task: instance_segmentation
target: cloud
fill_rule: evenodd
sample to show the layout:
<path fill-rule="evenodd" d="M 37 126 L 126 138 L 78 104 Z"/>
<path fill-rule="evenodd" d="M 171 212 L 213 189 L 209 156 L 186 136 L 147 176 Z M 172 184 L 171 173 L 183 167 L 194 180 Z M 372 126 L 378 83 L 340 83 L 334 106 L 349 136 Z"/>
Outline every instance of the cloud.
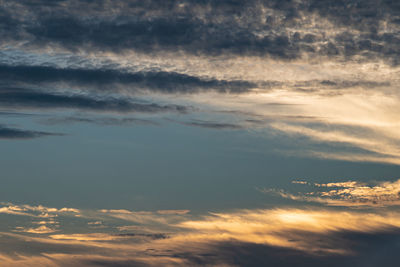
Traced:
<path fill-rule="evenodd" d="M 124 113 L 131 112 L 156 113 L 159 112 L 177 112 L 184 113 L 188 111 L 187 107 L 176 105 L 161 105 L 154 103 L 133 102 L 133 99 L 126 98 L 106 97 L 100 97 L 78 94 L 54 93 L 36 90 L 21 88 L 1 88 L 0 95 L 0 106 L 10 108 L 51 109 L 58 109 L 62 108 L 67 109 L 77 109 L 89 111 L 118 112 Z"/>
<path fill-rule="evenodd" d="M 13 128 L 10 128 L 6 126 L 0 125 L 0 139 L 30 139 L 47 136 L 60 136 L 64 134 L 46 132 L 40 131 L 25 130 Z"/>
<path fill-rule="evenodd" d="M 60 47 L 75 52 L 85 50 L 90 51 L 111 51 L 115 53 L 125 53 L 133 50 L 143 53 L 178 51 L 191 54 L 212 56 L 224 54 L 231 55 L 267 56 L 282 60 L 290 60 L 302 58 L 314 59 L 320 57 L 338 58 L 347 60 L 358 59 L 374 60 L 382 58 L 393 64 L 398 64 L 399 49 L 396 45 L 399 38 L 397 31 L 399 26 L 398 5 L 393 1 L 376 1 L 368 0 L 364 5 L 356 1 L 339 1 L 331 0 L 322 2 L 314 0 L 290 1 L 187 1 L 183 3 L 172 1 L 161 3 L 157 0 L 153 0 L 142 3 L 138 1 L 113 1 L 101 0 L 96 3 L 85 1 L 60 1 L 50 4 L 46 1 L 35 2 L 35 6 L 25 1 L 9 1 L 2 9 L 3 17 L 2 24 L 5 43 L 21 43 L 25 46 L 48 47 Z"/>
<path fill-rule="evenodd" d="M 122 237 L 117 235 L 104 234 L 100 233 L 91 233 L 87 234 L 55 234 L 48 236 L 52 239 L 59 240 L 67 240 L 86 241 L 109 241 L 119 239 L 123 238 Z"/>
<path fill-rule="evenodd" d="M 88 225 L 102 225 L 102 221 L 95 221 L 93 222 L 88 222 Z"/>
<path fill-rule="evenodd" d="M 31 223 L 35 224 L 40 225 L 55 224 L 58 224 L 58 222 L 53 220 L 49 220 L 47 221 L 34 221 Z"/>
<path fill-rule="evenodd" d="M 73 116 L 68 117 L 56 117 L 40 120 L 40 123 L 51 125 L 64 124 L 83 123 L 87 123 L 99 125 L 114 126 L 119 126 L 135 124 L 144 125 L 157 125 L 159 124 L 151 120 L 136 118 L 126 117 L 122 118 L 104 117 L 100 118 L 96 117 L 89 117 Z"/>
<path fill-rule="evenodd" d="M 51 228 L 45 225 L 41 225 L 41 226 L 34 228 L 28 228 L 20 227 L 16 227 L 14 231 L 17 232 L 21 232 L 37 234 L 45 234 L 52 233 L 58 231 L 57 229 Z"/>
<path fill-rule="evenodd" d="M 73 214 L 75 215 L 80 213 L 80 209 L 70 208 L 65 207 L 60 209 L 55 208 L 51 208 L 40 205 L 36 206 L 26 205 L 18 205 L 10 203 L 1 202 L 0 213 L 11 214 L 15 215 L 35 217 L 39 218 L 52 217 L 56 217 L 60 214 Z"/>
<path fill-rule="evenodd" d="M 9 111 L 0 111 L 0 116 L 5 116 L 9 117 L 13 116 L 20 117 L 24 117 L 37 116 L 36 114 L 30 113 L 13 112 Z"/>
<path fill-rule="evenodd" d="M 308 184 L 308 182 L 304 181 L 303 181 L 296 180 L 291 182 L 294 184 Z"/>
<path fill-rule="evenodd" d="M 255 92 L 234 96 L 199 95 L 194 101 L 205 106 L 204 110 L 219 110 L 232 117 L 223 121 L 242 121 L 241 125 L 253 130 L 258 135 L 262 135 L 267 139 L 280 144 L 276 149 L 286 155 L 302 157 L 315 157 L 325 159 L 333 159 L 351 161 L 378 162 L 398 164 L 400 155 L 398 143 L 398 105 L 399 99 L 394 90 L 393 83 L 389 88 L 375 89 L 369 89 L 363 85 L 352 87 L 334 95 L 326 95 L 318 93 L 304 93 L 284 87 L 280 89 L 267 92 Z M 381 80 L 390 80 L 385 78 Z"/>
<path fill-rule="evenodd" d="M 148 90 L 166 93 L 192 93 L 205 90 L 212 90 L 224 92 L 240 92 L 247 91 L 258 86 L 254 83 L 246 81 L 237 81 L 219 80 L 211 78 L 203 78 L 174 72 L 158 71 L 147 71 L 131 72 L 115 69 L 62 68 L 46 66 L 22 65 L 13 66 L 11 65 L 0 65 L 0 77 L 3 83 L 12 84 L 25 84 L 29 85 L 36 84 L 52 84 L 64 83 L 86 88 L 90 86 L 95 89 L 105 91 L 118 91 L 118 86 L 123 86 L 126 90 L 136 92 L 134 91 Z"/>
<path fill-rule="evenodd" d="M 263 189 L 260 191 L 267 193 L 276 193 L 282 197 L 298 201 L 313 202 L 325 204 L 329 206 L 365 207 L 375 207 L 396 206 L 400 205 L 400 179 L 392 182 L 388 181 L 384 182 L 378 182 L 373 185 L 357 181 L 338 182 L 334 182 L 323 184 L 293 181 L 294 183 L 304 185 L 312 186 L 317 190 L 303 194 L 302 193 L 294 194 L 280 190 Z"/>
<path fill-rule="evenodd" d="M 183 265 L 198 266 L 211 265 L 234 266 L 256 266 L 270 264 L 282 266 L 292 266 L 296 264 L 307 266 L 365 266 L 364 262 L 370 262 L 373 266 L 379 263 L 391 266 L 398 261 L 397 253 L 391 253 L 397 250 L 400 236 L 400 215 L 396 212 L 381 210 L 365 212 L 352 210 L 348 211 L 308 208 L 302 209 L 282 208 L 280 209 L 266 209 L 240 210 L 191 216 L 181 216 L 178 221 L 165 221 L 156 228 L 170 228 L 168 234 L 158 231 L 152 233 L 140 232 L 147 227 L 147 220 L 136 220 L 134 232 L 125 232 L 117 233 L 113 230 L 104 228 L 101 232 L 93 232 L 85 222 L 90 218 L 99 216 L 116 226 L 126 222 L 126 218 L 110 221 L 109 215 L 121 214 L 141 216 L 145 218 L 149 215 L 163 217 L 168 215 L 155 212 L 136 212 L 125 210 L 82 211 L 82 217 L 68 217 L 68 222 L 74 222 L 74 228 L 64 230 L 69 224 L 61 223 L 57 233 L 45 233 L 41 231 L 13 233 L 1 232 L 0 243 L 8 244 L 0 255 L 2 262 L 12 263 L 21 265 L 38 262 L 40 258 L 49 260 L 48 266 L 67 266 L 73 264 L 81 266 L 138 266 Z M 29 247 L 25 245 L 28 241 Z"/>
<path fill-rule="evenodd" d="M 158 210 L 157 213 L 160 214 L 174 214 L 181 215 L 186 214 L 190 212 L 190 210 Z"/>
<path fill-rule="evenodd" d="M 4 84 L 17 86 L 50 87 L 59 87 L 60 84 L 66 84 L 81 90 L 87 90 L 89 88 L 103 92 L 110 92 L 127 91 L 131 93 L 135 93 L 148 90 L 152 92 L 171 93 L 197 93 L 208 91 L 239 93 L 245 93 L 257 88 L 266 89 L 275 89 L 290 88 L 295 91 L 306 93 L 334 94 L 332 93 L 341 94 L 340 89 L 361 88 L 367 89 L 383 87 L 390 87 L 390 81 L 381 82 L 366 80 L 343 80 L 339 79 L 323 80 L 293 81 L 286 81 L 284 82 L 276 80 L 257 82 L 242 80 L 223 80 L 210 77 L 199 77 L 191 75 L 174 72 L 160 71 L 139 71 L 133 72 L 125 70 L 120 70 L 116 68 L 64 68 L 49 66 L 25 65 L 0 65 L 0 76 Z"/>
<path fill-rule="evenodd" d="M 184 218 L 188 217 L 190 210 L 160 210 L 155 212 L 141 211 L 117 210 L 114 209 L 112 210 L 103 209 L 99 211 L 101 215 L 95 218 L 104 218 L 104 216 L 115 219 L 121 220 L 125 222 L 124 226 L 120 226 L 121 231 L 123 229 L 128 230 L 135 229 L 138 225 L 142 225 L 144 227 L 139 227 L 140 231 L 152 232 L 157 231 L 173 231 L 175 227 L 174 224 L 178 223 Z M 130 225 L 126 225 L 127 221 Z"/>
<path fill-rule="evenodd" d="M 187 13 L 185 17 L 162 17 L 135 19 L 119 19 L 103 21 L 84 21 L 72 16 L 54 17 L 45 17 L 38 19 L 38 23 L 27 28 L 27 34 L 33 36 L 35 45 L 60 45 L 67 49 L 74 50 L 79 48 L 105 50 L 119 52 L 131 49 L 147 53 L 158 50 L 167 51 L 175 51 L 180 50 L 194 54 L 198 53 L 216 55 L 220 53 L 258 55 L 269 55 L 273 57 L 285 59 L 293 59 L 299 57 L 300 53 L 298 44 L 291 42 L 286 33 L 268 35 L 260 37 L 256 34 L 231 20 L 224 25 L 210 21 L 205 21 L 195 17 L 189 17 Z"/>
<path fill-rule="evenodd" d="M 0 213 L 16 215 L 27 216 L 31 216 L 31 214 L 27 213 L 25 213 L 25 209 L 22 209 L 21 207 L 13 205 L 8 205 L 10 206 L 4 206 L 0 208 Z"/>
<path fill-rule="evenodd" d="M 83 1 L 9 1 L 1 7 L 3 39 L 0 47 L 1 55 L 0 76 L 4 93 L 0 97 L 0 106 L 9 109 L 39 109 L 42 113 L 60 109 L 78 110 L 82 112 L 144 113 L 161 114 L 168 112 L 179 113 L 203 111 L 212 113 L 224 110 L 239 111 L 222 119 L 201 117 L 197 120 L 182 120 L 185 125 L 227 130 L 250 129 L 249 134 L 264 135 L 282 146 L 273 150 L 286 155 L 352 161 L 362 161 L 399 164 L 398 130 L 398 47 L 399 33 L 398 5 L 392 1 L 367 1 L 369 5 L 362 5 L 356 1 L 326 1 L 322 4 L 313 0 L 289 1 L 164 1 Z M 105 125 L 124 125 L 128 123 L 142 123 L 119 118 L 115 120 L 74 116 L 63 119 L 48 119 L 48 124 L 84 122 Z"/>
<path fill-rule="evenodd" d="M 205 128 L 220 130 L 236 130 L 245 128 L 242 125 L 230 123 L 217 122 L 198 120 L 192 120 L 194 121 L 186 122 L 178 122 L 181 124 L 185 125 L 198 127 Z"/>

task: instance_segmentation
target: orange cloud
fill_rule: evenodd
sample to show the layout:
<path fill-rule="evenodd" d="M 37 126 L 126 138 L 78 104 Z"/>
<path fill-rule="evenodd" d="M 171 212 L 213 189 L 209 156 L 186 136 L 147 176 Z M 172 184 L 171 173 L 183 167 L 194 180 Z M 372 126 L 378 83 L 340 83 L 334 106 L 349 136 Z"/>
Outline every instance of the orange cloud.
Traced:
<path fill-rule="evenodd" d="M 324 191 L 318 190 L 302 194 L 293 194 L 282 190 L 264 189 L 259 190 L 265 193 L 276 193 L 282 197 L 298 201 L 315 202 L 333 206 L 364 207 L 373 207 L 396 206 L 400 205 L 400 179 L 393 182 L 385 181 L 387 182 L 380 182 L 375 185 L 369 185 L 365 183 L 355 181 L 337 182 L 322 184 L 316 183 L 312 184 L 307 182 L 298 184 L 313 185 L 318 188 L 325 188 L 328 189 Z"/>

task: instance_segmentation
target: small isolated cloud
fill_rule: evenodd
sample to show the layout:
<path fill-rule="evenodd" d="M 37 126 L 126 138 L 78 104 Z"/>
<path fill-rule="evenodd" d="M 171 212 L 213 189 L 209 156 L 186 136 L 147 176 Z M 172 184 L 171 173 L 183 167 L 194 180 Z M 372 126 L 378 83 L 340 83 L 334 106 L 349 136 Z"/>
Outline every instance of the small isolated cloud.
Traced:
<path fill-rule="evenodd" d="M 365 207 L 373 207 L 396 206 L 400 205 L 400 179 L 392 182 L 388 181 L 371 184 L 355 181 L 322 183 L 311 183 L 303 181 L 293 181 L 293 183 L 307 185 L 313 187 L 315 190 L 311 192 L 294 194 L 283 190 L 267 189 L 261 189 L 261 192 L 277 194 L 284 198 L 292 199 L 297 201 L 314 202 L 325 204 L 331 206 Z"/>

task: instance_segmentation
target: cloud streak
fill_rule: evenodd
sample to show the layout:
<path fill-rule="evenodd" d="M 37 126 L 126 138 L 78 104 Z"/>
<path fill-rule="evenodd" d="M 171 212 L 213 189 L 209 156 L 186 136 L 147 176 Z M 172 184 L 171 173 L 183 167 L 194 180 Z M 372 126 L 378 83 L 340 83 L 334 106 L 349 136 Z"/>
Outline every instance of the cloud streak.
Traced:
<path fill-rule="evenodd" d="M 184 125 L 197 127 L 204 128 L 219 130 L 239 130 L 244 128 L 245 127 L 240 124 L 229 123 L 223 122 L 218 122 L 199 120 L 191 120 L 193 121 L 185 122 L 177 122 Z"/>
<path fill-rule="evenodd" d="M 262 192 L 278 194 L 282 197 L 298 201 L 309 202 L 313 202 L 325 204 L 329 206 L 358 207 L 377 207 L 396 206 L 400 205 L 400 179 L 392 182 L 388 181 L 384 182 L 378 182 L 373 185 L 357 181 L 337 182 L 333 182 L 325 184 L 311 183 L 304 181 L 294 181 L 296 184 L 312 186 L 316 189 L 311 192 L 294 194 L 280 190 L 263 189 Z"/>
<path fill-rule="evenodd" d="M 48 136 L 60 136 L 64 134 L 39 131 L 26 130 L 13 128 L 8 127 L 0 124 L 0 139 L 30 139 Z"/>
<path fill-rule="evenodd" d="M 135 124 L 142 125 L 158 125 L 158 123 L 150 120 L 138 118 L 126 117 L 121 118 L 107 117 L 89 117 L 73 116 L 68 117 L 56 117 L 45 119 L 40 120 L 40 123 L 51 125 L 65 124 L 84 123 L 99 125 L 106 126 L 114 126 L 135 125 Z"/>
<path fill-rule="evenodd" d="M 100 89 L 103 91 L 118 91 L 118 86 L 124 86 L 125 89 L 133 92 L 138 91 L 149 90 L 166 93 L 193 93 L 205 90 L 212 90 L 224 92 L 244 92 L 256 87 L 256 84 L 248 81 L 237 81 L 219 80 L 211 78 L 203 78 L 174 72 L 158 71 L 147 71 L 131 72 L 115 69 L 107 69 L 61 68 L 45 66 L 21 65 L 16 66 L 8 65 L 0 65 L 0 77 L 3 83 L 12 84 L 26 84 L 30 86 L 33 84 L 51 84 L 66 83 L 72 85 L 76 85 L 80 88 L 90 86 L 95 89 Z"/>
<path fill-rule="evenodd" d="M 134 99 L 113 97 L 100 97 L 78 94 L 52 93 L 43 91 L 21 88 L 1 88 L 0 95 L 0 106 L 11 108 L 51 109 L 77 109 L 89 111 L 118 112 L 124 113 L 133 112 L 151 113 L 164 112 L 177 112 L 184 113 L 188 111 L 187 107 L 176 105 L 161 105 L 154 103 L 133 102 Z"/>

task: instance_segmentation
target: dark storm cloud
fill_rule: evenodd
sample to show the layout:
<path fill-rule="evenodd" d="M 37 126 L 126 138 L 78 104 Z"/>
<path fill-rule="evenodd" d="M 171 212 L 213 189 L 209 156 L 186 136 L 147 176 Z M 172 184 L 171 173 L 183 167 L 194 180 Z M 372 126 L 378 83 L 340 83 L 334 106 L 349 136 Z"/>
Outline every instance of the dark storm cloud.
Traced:
<path fill-rule="evenodd" d="M 30 108 L 39 109 L 60 108 L 77 109 L 93 111 L 130 112 L 142 112 L 146 113 L 169 112 L 178 112 L 183 113 L 188 111 L 188 108 L 180 105 L 162 105 L 155 103 L 134 102 L 130 99 L 109 97 L 105 98 L 98 98 L 85 95 L 71 94 L 51 93 L 42 91 L 20 88 L 4 88 L 0 88 L 0 106 L 14 108 Z"/>
<path fill-rule="evenodd" d="M 289 1 L 270 0 L 266 1 L 160 1 L 156 0 L 144 1 L 104 1 L 97 1 L 11 1 L 4 5 L 1 19 L 3 42 L 10 40 L 25 40 L 28 44 L 43 47 L 61 46 L 74 52 L 82 49 L 120 52 L 134 50 L 147 53 L 157 51 L 183 51 L 194 54 L 210 55 L 233 54 L 261 56 L 265 55 L 284 60 L 299 58 L 304 54 L 318 55 L 348 59 L 358 56 L 367 59 L 383 58 L 394 64 L 398 63 L 400 50 L 397 45 L 400 37 L 397 30 L 382 30 L 380 25 L 388 23 L 394 27 L 400 26 L 400 5 L 395 1 L 382 0 L 378 1 L 335 0 L 319 1 L 315 0 Z M 318 23 L 322 31 L 313 33 L 308 31 L 315 27 L 310 25 L 310 18 L 315 15 L 319 18 Z M 335 34 L 325 27 L 326 21 L 340 27 Z M 19 16 L 24 12 L 28 12 L 29 16 Z M 263 12 L 266 8 L 273 12 Z"/>
<path fill-rule="evenodd" d="M 22 130 L 23 129 L 10 128 L 6 126 L 0 124 L 0 139 L 29 139 L 41 137 L 46 136 L 58 136 L 63 134 L 44 132 L 40 131 Z"/>
<path fill-rule="evenodd" d="M 180 92 L 190 93 L 202 90 L 210 90 L 239 92 L 246 91 L 257 86 L 256 84 L 245 81 L 230 81 L 211 79 L 204 79 L 194 76 L 172 72 L 166 72 L 162 71 L 154 72 L 140 72 L 130 73 L 112 69 L 82 69 L 60 68 L 45 66 L 20 66 L 0 65 L 0 78 L 2 82 L 7 84 L 14 83 L 32 83 L 36 84 L 41 83 L 55 83 L 64 82 L 81 86 L 93 86 L 107 90 L 112 90 L 116 88 L 109 85 L 130 85 L 129 90 L 137 90 L 145 88 L 151 90 L 169 93 Z"/>

